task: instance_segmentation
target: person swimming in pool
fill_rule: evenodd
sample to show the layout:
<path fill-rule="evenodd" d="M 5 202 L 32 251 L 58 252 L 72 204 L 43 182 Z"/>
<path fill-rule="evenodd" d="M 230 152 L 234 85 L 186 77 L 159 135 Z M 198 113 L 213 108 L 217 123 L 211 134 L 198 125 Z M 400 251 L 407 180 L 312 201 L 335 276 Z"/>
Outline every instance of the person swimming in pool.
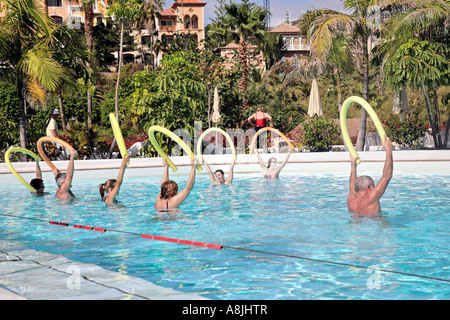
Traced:
<path fill-rule="evenodd" d="M 357 177 L 357 166 L 356 161 L 359 157 L 351 157 L 351 171 L 349 183 L 349 194 L 347 202 L 349 212 L 360 214 L 376 214 L 381 211 L 381 207 L 379 201 L 381 197 L 384 193 L 392 177 L 393 171 L 392 142 L 387 136 L 382 144 L 386 153 L 386 158 L 382 176 L 376 185 L 370 176 L 363 176 Z"/>
<path fill-rule="evenodd" d="M 54 197 L 61 199 L 68 199 L 75 198 L 71 190 L 70 190 L 74 172 L 74 158 L 77 152 L 74 148 L 70 152 L 70 159 L 66 174 L 62 173 L 56 168 L 53 172 L 55 176 L 55 180 L 58 187 Z"/>
<path fill-rule="evenodd" d="M 116 197 L 119 193 L 119 190 L 122 183 L 126 167 L 129 160 L 129 156 L 125 156 L 121 164 L 117 179 L 110 179 L 103 183 L 99 185 L 99 192 L 101 196 L 101 200 L 105 202 L 105 204 L 113 204 L 118 202 Z M 106 198 L 104 197 L 106 192 Z"/>
<path fill-rule="evenodd" d="M 203 162 L 209 174 L 210 180 L 212 183 L 219 184 L 231 184 L 233 179 L 233 170 L 235 163 L 234 159 L 231 163 L 227 179 L 225 181 L 225 178 L 223 170 L 219 169 L 214 172 L 214 175 L 213 173 L 206 161 L 204 160 Z"/>
<path fill-rule="evenodd" d="M 289 158 L 291 151 L 292 150 L 289 150 L 283 162 L 278 166 L 277 167 L 278 162 L 276 158 L 273 157 L 268 160 L 268 163 L 267 168 L 263 161 L 257 149 L 255 149 L 255 152 L 258 158 L 264 178 L 270 178 L 274 179 L 278 177 L 281 171 L 287 162 Z"/>
<path fill-rule="evenodd" d="M 36 178 L 35 178 L 30 181 L 30 185 L 37 191 L 32 193 L 37 196 L 41 196 L 49 194 L 48 192 L 44 192 L 45 188 L 44 182 L 42 178 L 42 174 L 41 169 L 39 163 L 39 161 L 36 161 Z"/>
<path fill-rule="evenodd" d="M 198 163 L 197 159 L 193 158 L 191 161 L 191 167 L 190 174 L 185 187 L 182 191 L 178 192 L 178 185 L 175 181 L 169 180 L 169 173 L 167 161 L 163 158 L 164 170 L 160 192 L 157 197 L 155 205 L 155 209 L 160 210 L 165 210 L 172 209 L 177 207 L 188 197 L 190 193 L 193 188 L 195 181 L 196 167 Z"/>

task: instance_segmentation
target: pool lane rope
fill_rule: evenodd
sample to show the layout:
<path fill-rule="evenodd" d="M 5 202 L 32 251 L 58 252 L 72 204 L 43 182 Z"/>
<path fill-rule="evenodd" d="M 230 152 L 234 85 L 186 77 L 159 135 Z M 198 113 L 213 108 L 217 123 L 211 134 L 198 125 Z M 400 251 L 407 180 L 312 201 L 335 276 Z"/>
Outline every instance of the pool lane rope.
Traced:
<path fill-rule="evenodd" d="M 115 113 L 111 113 L 110 112 L 109 117 L 115 138 L 122 158 L 124 158 L 128 155 L 126 146 L 123 137 L 119 124 L 114 114 Z M 128 161 L 127 166 L 130 162 Z"/>
<path fill-rule="evenodd" d="M 286 136 L 278 130 L 272 127 L 265 127 L 261 129 L 254 135 L 252 140 L 250 144 L 250 149 L 249 154 L 252 154 L 254 151 L 255 146 L 257 139 L 258 136 L 263 132 L 267 131 L 271 131 L 277 134 L 286 141 L 291 150 L 292 150 L 295 148 L 294 146 Z"/>
<path fill-rule="evenodd" d="M 39 153 L 40 156 L 47 164 L 52 170 L 53 171 L 57 170 L 56 166 L 52 163 L 45 153 L 43 146 L 44 142 L 47 141 L 51 141 L 59 144 L 63 146 L 70 151 L 74 150 L 74 148 L 68 143 L 58 138 L 46 136 L 40 138 L 37 142 L 37 146 Z"/>
<path fill-rule="evenodd" d="M 309 258 L 295 255 L 276 253 L 251 249 L 221 245 L 195 241 L 186 240 L 143 234 L 127 231 L 102 228 L 76 224 L 46 220 L 37 218 L 20 216 L 0 213 L 0 215 L 8 217 L 31 220 L 48 223 L 52 225 L 62 226 L 66 227 L 71 226 L 78 229 L 91 230 L 105 233 L 107 231 L 112 232 L 135 235 L 141 236 L 142 238 L 147 239 L 163 241 L 175 243 L 221 250 L 224 249 L 230 249 L 276 256 L 281 257 L 297 259 L 334 265 L 368 270 L 370 269 L 370 267 L 355 265 L 347 263 L 338 262 L 320 259 Z M 450 283 L 450 279 L 440 278 L 420 275 L 385 269 L 377 269 L 381 272 L 407 276 L 424 279 Z"/>
<path fill-rule="evenodd" d="M 345 100 L 341 108 L 340 117 L 340 124 L 344 142 L 348 149 L 353 159 L 358 156 L 352 143 L 348 132 L 346 120 L 347 120 L 347 111 L 349 107 L 352 103 L 357 103 L 363 107 L 371 118 L 376 128 L 379 135 L 383 143 L 385 140 L 386 134 L 384 129 L 377 115 L 373 109 L 368 102 L 364 99 L 360 97 L 355 96 L 351 96 Z M 361 161 L 358 157 L 356 163 L 358 165 Z"/>
<path fill-rule="evenodd" d="M 235 161 L 237 160 L 236 150 L 234 144 L 234 142 L 230 136 L 223 130 L 219 128 L 217 128 L 211 127 L 213 128 L 206 129 L 200 136 L 198 140 L 197 147 L 197 152 L 196 152 L 199 163 L 203 164 L 202 147 L 202 142 L 204 137 L 209 133 L 215 131 L 221 133 L 227 140 L 232 150 L 234 162 Z"/>
<path fill-rule="evenodd" d="M 175 142 L 187 153 L 191 160 L 194 158 L 194 154 L 188 145 L 179 137 L 171 131 L 161 126 L 154 125 L 149 128 L 148 132 L 148 136 L 152 144 L 158 153 L 162 158 L 166 160 L 170 168 L 175 172 L 178 170 L 177 166 L 174 164 L 163 150 L 157 141 L 155 135 L 155 131 L 160 132 L 168 136 Z M 198 172 L 202 171 L 202 167 L 198 163 L 197 168 Z"/>
<path fill-rule="evenodd" d="M 33 158 L 38 162 L 41 161 L 41 158 L 33 152 L 29 150 L 23 148 L 17 147 L 12 147 L 7 150 L 5 154 L 5 161 L 12 174 L 24 185 L 32 192 L 35 193 L 38 191 L 33 187 L 19 175 L 12 165 L 9 156 L 10 158 L 10 153 L 15 152 L 21 152 L 29 155 Z"/>

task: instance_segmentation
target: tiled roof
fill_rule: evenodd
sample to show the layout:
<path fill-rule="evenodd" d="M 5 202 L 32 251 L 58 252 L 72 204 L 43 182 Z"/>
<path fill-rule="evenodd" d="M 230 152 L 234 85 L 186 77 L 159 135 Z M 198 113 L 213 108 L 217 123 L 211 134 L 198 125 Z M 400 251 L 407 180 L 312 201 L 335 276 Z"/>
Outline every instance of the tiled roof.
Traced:
<path fill-rule="evenodd" d="M 277 33 L 287 33 L 291 34 L 296 33 L 300 34 L 300 29 L 291 25 L 290 25 L 283 23 L 282 24 L 270 30 L 270 32 Z"/>

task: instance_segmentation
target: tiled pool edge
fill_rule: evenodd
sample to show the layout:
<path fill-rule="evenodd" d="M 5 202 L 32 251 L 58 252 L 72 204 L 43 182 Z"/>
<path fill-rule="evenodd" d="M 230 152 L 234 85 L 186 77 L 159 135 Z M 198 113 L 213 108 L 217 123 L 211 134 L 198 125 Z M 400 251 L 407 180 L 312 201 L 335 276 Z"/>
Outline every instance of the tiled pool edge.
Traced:
<path fill-rule="evenodd" d="M 14 242 L 0 240 L 0 299 L 9 300 L 209 300 L 196 294 L 181 292 L 159 286 L 145 280 L 122 273 L 107 270 L 93 264 L 89 264 L 73 261 L 61 256 L 20 247 Z"/>

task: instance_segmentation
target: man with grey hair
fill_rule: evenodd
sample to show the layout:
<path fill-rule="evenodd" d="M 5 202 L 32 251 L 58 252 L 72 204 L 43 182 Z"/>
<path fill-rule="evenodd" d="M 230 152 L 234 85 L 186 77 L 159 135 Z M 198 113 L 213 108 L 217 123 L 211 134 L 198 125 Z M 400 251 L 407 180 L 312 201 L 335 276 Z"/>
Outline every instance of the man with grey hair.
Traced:
<path fill-rule="evenodd" d="M 55 176 L 55 180 L 58 187 L 58 189 L 55 194 L 55 197 L 61 199 L 67 199 L 76 198 L 70 190 L 73 177 L 74 169 L 74 158 L 77 152 L 74 148 L 70 152 L 70 159 L 66 174 L 62 173 L 56 168 L 53 172 Z"/>
<path fill-rule="evenodd" d="M 391 140 L 385 136 L 385 140 L 382 144 L 386 153 L 386 158 L 382 176 L 376 185 L 371 177 L 367 176 L 363 176 L 357 177 L 356 161 L 359 157 L 351 157 L 351 172 L 349 184 L 350 190 L 347 202 L 349 212 L 360 214 L 378 214 L 381 210 L 379 200 L 384 193 L 392 177 L 393 169 L 392 144 Z"/>

